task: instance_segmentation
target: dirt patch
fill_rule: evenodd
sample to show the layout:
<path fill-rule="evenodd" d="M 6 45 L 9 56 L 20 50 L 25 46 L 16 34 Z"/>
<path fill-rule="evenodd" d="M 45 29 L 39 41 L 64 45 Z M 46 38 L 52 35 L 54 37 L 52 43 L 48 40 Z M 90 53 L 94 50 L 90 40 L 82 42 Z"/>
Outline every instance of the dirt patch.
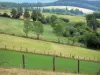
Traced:
<path fill-rule="evenodd" d="M 84 74 L 77 74 L 67 73 L 53 72 L 48 71 L 36 70 L 26 70 L 14 68 L 9 69 L 11 68 L 6 69 L 4 68 L 0 68 L 0 75 L 86 75 Z"/>

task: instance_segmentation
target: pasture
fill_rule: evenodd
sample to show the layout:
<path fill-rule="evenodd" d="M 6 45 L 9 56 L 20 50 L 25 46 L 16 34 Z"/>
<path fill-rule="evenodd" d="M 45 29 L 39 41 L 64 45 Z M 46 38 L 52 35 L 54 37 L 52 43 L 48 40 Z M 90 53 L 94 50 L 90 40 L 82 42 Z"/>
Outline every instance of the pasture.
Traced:
<path fill-rule="evenodd" d="M 5 32 L 6 33 L 20 35 L 24 35 L 25 37 L 25 33 L 23 31 L 24 24 L 23 20 L 18 20 L 20 19 L 15 20 L 17 19 L 12 19 L 8 18 L 0 17 L 0 32 Z M 52 41 L 57 42 L 57 38 L 55 34 L 54 35 L 53 30 L 51 26 L 49 25 L 44 25 L 44 32 L 42 36 L 41 37 L 42 39 Z M 65 43 L 69 43 L 68 42 L 71 44 L 73 43 L 71 41 L 69 42 L 67 38 L 63 37 L 61 37 L 61 42 Z M 36 37 L 36 35 L 34 35 L 31 31 L 29 34 L 30 37 Z M 81 45 L 80 44 L 76 42 L 75 44 L 77 45 Z M 71 20 L 72 18 L 75 19 L 75 17 L 70 17 Z M 51 14 L 45 14 L 46 16 Z M 77 21 L 79 20 L 77 19 L 76 19 Z M 82 18 L 81 20 L 83 20 Z M 64 15 L 63 14 L 63 16 L 64 16 Z M 78 16 L 78 18 L 79 18 L 79 17 Z"/>
<path fill-rule="evenodd" d="M 26 38 L 15 36 L 13 36 L 5 34 L 0 34 L 0 67 L 9 67 L 22 68 L 22 54 L 25 54 L 23 53 L 17 52 L 5 51 L 1 50 L 5 47 L 6 44 L 8 50 L 17 50 L 19 51 L 22 47 L 22 51 L 26 51 L 26 47 L 28 50 L 29 51 L 34 52 L 34 50 L 40 53 L 48 53 L 48 52 L 52 54 L 56 53 L 56 55 L 60 55 L 60 53 L 64 56 L 70 57 L 70 55 L 76 56 L 74 57 L 76 58 L 83 59 L 83 58 L 87 59 L 96 60 L 100 60 L 100 51 L 97 51 L 93 49 L 89 49 L 80 47 L 67 45 L 59 44 L 51 42 Z M 44 56 L 28 54 L 25 53 L 26 63 L 26 68 L 29 69 L 35 69 L 50 70 L 51 72 L 52 68 L 52 56 Z M 23 30 L 24 23 L 23 25 L 23 20 L 15 19 L 0 17 L 0 32 L 4 32 L 9 34 L 24 35 L 26 34 L 24 33 Z M 72 72 L 76 73 L 77 71 L 77 60 L 67 59 L 60 58 L 56 58 L 56 71 L 67 72 Z M 80 62 L 80 73 L 97 73 L 100 69 L 100 63 L 93 62 L 81 61 Z M 50 25 L 44 25 L 44 32 L 42 36 L 40 37 L 44 40 L 47 40 L 57 42 L 57 38 L 55 34 L 54 34 L 52 29 Z M 43 13 L 45 16 L 56 15 L 59 17 L 67 18 L 72 22 L 85 22 L 85 17 L 80 16 L 76 16 L 60 15 L 55 14 Z M 66 43 L 68 43 L 72 44 L 71 40 L 70 43 L 68 40 L 68 38 L 62 37 L 61 37 L 61 42 Z M 29 34 L 29 37 L 36 37 L 31 31 Z M 76 42 L 75 45 L 80 45 L 80 44 Z M 99 28 L 98 31 L 99 33 Z M 9 12 L 8 10 L 7 12 Z M 42 62 L 42 66 L 41 64 Z"/>
<path fill-rule="evenodd" d="M 28 51 L 32 51 L 33 52 L 35 50 L 41 53 L 44 53 L 45 50 L 45 53 L 48 53 L 48 50 L 52 55 L 54 52 L 58 55 L 60 55 L 61 52 L 62 54 L 62 55 L 66 56 L 70 56 L 70 54 L 73 55 L 75 55 L 76 58 L 79 56 L 80 59 L 85 57 L 86 59 L 90 59 L 88 58 L 93 59 L 95 58 L 95 60 L 100 59 L 100 51 L 98 51 L 90 49 L 79 47 L 67 45 L 64 45 L 55 43 L 49 42 L 38 40 L 36 40 L 25 38 L 13 36 L 8 35 L 4 34 L 0 34 L 0 48 L 5 48 L 5 44 L 7 47 L 7 49 L 13 50 L 13 46 L 15 46 L 14 50 L 15 49 L 16 50 L 20 50 L 22 46 L 22 50 L 25 51 L 26 51 L 26 48 L 28 48 Z"/>
<path fill-rule="evenodd" d="M 9 67 L 7 68 L 11 67 L 14 68 L 12 67 L 17 68 L 22 68 L 22 54 L 26 55 L 25 56 L 26 64 L 26 69 L 32 69 L 39 70 L 39 69 L 43 70 L 47 70 L 52 71 L 52 64 L 53 66 L 52 62 L 53 58 L 52 56 L 44 56 L 32 54 L 29 54 L 17 52 L 6 51 L 0 50 L 0 67 Z M 65 72 L 70 72 L 77 73 L 77 60 L 68 59 L 60 58 L 56 57 L 56 71 Z M 80 62 L 80 73 L 87 73 L 92 74 L 90 73 L 95 74 L 98 72 L 99 72 L 100 68 L 100 63 L 93 62 L 81 61 Z"/>

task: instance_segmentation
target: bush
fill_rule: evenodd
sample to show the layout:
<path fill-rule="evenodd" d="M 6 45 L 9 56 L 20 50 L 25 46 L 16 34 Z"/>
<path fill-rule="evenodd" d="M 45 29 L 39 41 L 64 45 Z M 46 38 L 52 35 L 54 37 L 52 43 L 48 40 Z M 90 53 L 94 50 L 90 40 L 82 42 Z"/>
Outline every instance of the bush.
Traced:
<path fill-rule="evenodd" d="M 91 33 L 87 33 L 79 38 L 79 42 L 84 43 L 85 44 L 87 48 L 98 49 L 100 49 L 100 35 L 96 35 L 99 33 L 95 33 L 89 32 Z"/>
<path fill-rule="evenodd" d="M 61 18 L 59 18 L 65 22 L 69 22 L 69 19 Z"/>
<path fill-rule="evenodd" d="M 2 13 L 4 14 L 0 14 L 1 17 L 5 17 L 10 18 L 10 17 L 11 16 L 6 13 Z"/>

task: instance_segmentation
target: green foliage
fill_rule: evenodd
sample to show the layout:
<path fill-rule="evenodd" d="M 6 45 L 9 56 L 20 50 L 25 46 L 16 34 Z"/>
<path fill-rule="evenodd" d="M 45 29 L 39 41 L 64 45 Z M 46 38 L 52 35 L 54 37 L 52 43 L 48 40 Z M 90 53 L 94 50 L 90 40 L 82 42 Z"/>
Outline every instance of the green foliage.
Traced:
<path fill-rule="evenodd" d="M 43 11 L 41 12 L 48 13 L 54 13 L 59 14 L 72 15 L 83 15 L 84 13 L 78 9 L 73 10 L 75 9 L 68 10 L 67 8 L 65 9 L 55 8 L 57 9 L 51 8 L 53 9 L 43 9 Z"/>
<path fill-rule="evenodd" d="M 87 47 L 89 48 L 100 49 L 100 34 L 98 37 L 98 33 L 86 33 L 83 38 L 84 38 L 84 42 Z M 87 39 L 87 37 L 88 37 L 88 38 Z"/>
<path fill-rule="evenodd" d="M 91 26 L 91 30 L 92 28 L 95 32 L 97 29 L 97 22 L 96 18 L 93 14 L 90 14 L 86 15 L 87 24 L 90 28 Z"/>
<path fill-rule="evenodd" d="M 17 17 L 20 18 L 23 14 L 23 9 L 21 7 L 17 9 Z"/>
<path fill-rule="evenodd" d="M 3 17 L 5 17 L 10 18 L 11 16 L 6 13 L 1 14 L 0 12 L 0 16 Z"/>
<path fill-rule="evenodd" d="M 12 18 L 20 18 L 21 17 L 23 13 L 23 9 L 21 7 L 17 9 L 13 8 L 11 12 Z"/>
<path fill-rule="evenodd" d="M 32 13 L 31 17 L 33 20 L 34 21 L 38 20 L 39 21 L 43 23 L 45 23 L 45 19 L 41 12 L 40 13 L 39 9 L 34 9 Z"/>
<path fill-rule="evenodd" d="M 33 20 L 34 21 L 36 21 L 38 18 L 38 13 L 35 9 L 34 11 L 33 9 L 31 17 Z"/>
<path fill-rule="evenodd" d="M 17 11 L 14 7 L 11 12 L 12 17 L 15 18 L 16 18 L 17 12 Z"/>
<path fill-rule="evenodd" d="M 24 16 L 24 18 L 29 18 L 30 16 L 29 10 L 27 9 L 25 9 Z"/>
<path fill-rule="evenodd" d="M 58 16 L 52 15 L 51 16 L 51 24 L 55 23 L 53 22 L 56 21 L 57 17 Z"/>
<path fill-rule="evenodd" d="M 64 30 L 65 22 L 61 21 L 63 20 L 58 19 L 57 20 L 53 22 L 53 27 L 52 25 L 55 35 L 56 33 L 56 35 L 58 39 L 59 44 L 60 42 L 60 38 L 63 34 Z"/>
<path fill-rule="evenodd" d="M 100 7 L 98 10 L 93 13 L 96 18 L 100 19 Z"/>
<path fill-rule="evenodd" d="M 29 19 L 26 19 L 24 22 L 24 26 L 23 31 L 26 35 L 27 37 L 28 35 L 28 34 L 31 29 L 31 23 Z"/>
<path fill-rule="evenodd" d="M 33 32 L 37 35 L 37 39 L 40 39 L 40 35 L 44 32 L 44 28 L 42 23 L 39 21 L 34 21 L 33 24 Z"/>

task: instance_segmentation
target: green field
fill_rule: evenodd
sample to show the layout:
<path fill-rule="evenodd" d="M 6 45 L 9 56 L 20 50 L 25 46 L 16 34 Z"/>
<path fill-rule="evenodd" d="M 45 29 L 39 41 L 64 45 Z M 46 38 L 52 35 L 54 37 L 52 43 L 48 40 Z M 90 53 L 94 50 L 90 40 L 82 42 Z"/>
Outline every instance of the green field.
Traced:
<path fill-rule="evenodd" d="M 26 63 L 26 68 L 29 69 L 37 69 L 48 70 L 52 70 L 52 63 L 53 57 L 51 56 L 45 56 L 37 55 L 29 54 L 25 54 Z M 22 66 L 22 54 L 24 54 L 24 53 L 15 52 L 7 51 L 0 50 L 0 66 L 3 67 L 11 67 L 22 68 L 23 64 Z M 62 58 L 56 58 L 56 71 L 72 72 L 77 73 L 77 68 L 78 70 L 77 65 L 77 60 L 66 59 Z M 97 73 L 100 69 L 100 63 L 92 62 L 80 61 L 80 73 Z"/>
<path fill-rule="evenodd" d="M 47 16 L 56 15 L 57 17 L 66 18 L 70 20 L 70 22 L 85 22 L 85 20 L 86 22 L 85 17 L 81 16 L 75 16 L 65 15 L 61 15 L 49 13 L 43 13 L 43 15 Z"/>
<path fill-rule="evenodd" d="M 74 58 L 84 59 L 85 56 L 85 59 L 98 60 L 100 60 L 100 51 L 95 51 L 97 50 L 90 49 L 74 46 L 60 44 L 49 42 L 38 40 L 26 38 L 14 36 L 9 35 L 5 34 L 0 34 L 0 49 L 6 48 L 5 47 L 6 44 L 7 49 L 12 50 L 18 50 L 18 52 L 21 48 L 22 46 L 22 51 L 26 51 L 26 47 L 30 52 L 34 52 L 34 50 L 39 53 L 43 53 L 45 52 L 47 54 L 49 50 L 50 55 L 56 53 L 56 55 L 60 55 L 61 52 L 63 56 L 70 57 L 70 55 L 72 55 L 76 57 Z M 25 54 L 26 60 L 26 68 L 29 69 L 37 69 L 48 70 L 52 70 L 52 57 L 50 56 L 44 56 L 28 54 Z M 24 33 L 23 30 L 24 23 L 23 25 L 23 20 L 15 19 L 0 17 L 0 32 L 4 32 L 9 34 L 24 35 L 26 34 Z M 24 53 L 14 52 L 0 50 L 0 66 L 3 67 L 15 67 L 22 68 L 22 54 Z M 60 58 L 56 58 L 56 71 L 72 72 L 76 73 L 77 71 L 77 60 L 67 59 Z M 83 73 L 95 73 L 99 71 L 100 69 L 100 63 L 92 62 L 81 61 L 80 64 L 80 72 Z M 57 38 L 55 34 L 54 34 L 52 29 L 50 25 L 44 25 L 44 32 L 42 36 L 40 37 L 44 40 L 54 41 L 57 42 Z M 78 22 L 80 21 L 85 22 L 85 17 L 80 16 L 76 16 L 60 15 L 54 14 L 55 15 L 59 16 L 57 17 L 62 17 L 70 19 L 71 22 Z M 61 37 L 61 42 L 66 43 L 68 43 L 68 39 L 64 37 Z M 29 34 L 29 37 L 36 37 L 31 31 Z M 52 14 L 46 13 L 42 13 L 46 16 L 47 16 L 54 15 Z M 80 44 L 76 42 L 75 45 L 80 45 Z M 72 44 L 71 40 L 69 43 L 70 44 Z M 98 31 L 99 33 L 99 28 Z"/>
<path fill-rule="evenodd" d="M 94 59 L 94 56 L 96 60 L 99 59 L 100 59 L 100 51 L 98 51 L 90 49 L 79 47 L 67 45 L 65 45 L 49 42 L 43 41 L 30 39 L 26 38 L 19 37 L 13 36 L 2 34 L 0 34 L 0 48 L 4 48 L 6 44 L 7 46 L 7 48 L 13 50 L 13 46 L 15 46 L 15 50 L 20 50 L 22 46 L 22 50 L 25 51 L 27 46 L 28 50 L 33 52 L 35 50 L 41 53 L 44 53 L 45 50 L 45 53 L 48 53 L 48 51 L 52 54 L 54 54 L 55 51 L 57 55 L 60 55 L 61 52 L 63 54 L 61 55 L 70 56 L 70 54 L 73 55 L 75 55 L 75 56 L 77 59 L 79 55 L 80 58 L 84 58 L 85 56 L 86 59 L 90 59 L 88 58 L 93 59 Z"/>
<path fill-rule="evenodd" d="M 24 34 L 23 29 L 24 24 L 23 20 L 17 20 L 19 19 L 15 20 L 17 19 L 12 19 L 8 18 L 0 17 L 0 32 L 5 32 L 10 34 L 23 35 L 25 36 L 25 32 Z M 54 34 L 51 26 L 49 25 L 44 25 L 44 32 L 42 36 L 41 37 L 42 39 L 52 41 L 57 42 L 57 38 L 55 34 Z M 65 43 L 69 43 L 68 42 L 68 39 L 65 37 L 61 37 L 61 42 Z M 29 34 L 29 37 L 36 37 L 36 35 L 34 35 L 31 31 Z M 80 44 L 76 42 L 75 44 L 77 45 L 81 45 Z M 72 41 L 69 42 L 71 45 L 72 43 Z"/>

